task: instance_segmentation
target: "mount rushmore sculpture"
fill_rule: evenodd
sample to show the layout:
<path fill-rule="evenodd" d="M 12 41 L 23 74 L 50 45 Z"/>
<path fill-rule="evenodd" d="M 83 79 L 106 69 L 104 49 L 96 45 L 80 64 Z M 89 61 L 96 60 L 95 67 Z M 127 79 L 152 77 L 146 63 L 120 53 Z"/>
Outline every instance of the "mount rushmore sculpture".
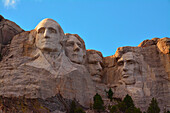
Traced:
<path fill-rule="evenodd" d="M 107 97 L 105 93 L 105 89 L 111 88 L 114 93 L 114 97 L 123 98 L 127 93 L 134 99 L 135 105 L 145 111 L 152 97 L 154 97 L 158 99 L 162 111 L 166 106 L 166 109 L 170 109 L 170 57 L 170 39 L 166 37 L 161 39 L 157 38 L 143 41 L 138 47 L 119 47 L 114 56 L 103 57 L 101 52 L 94 50 L 86 50 L 85 43 L 81 37 L 77 34 L 64 33 L 62 28 L 55 20 L 47 18 L 43 20 L 36 26 L 34 30 L 28 31 L 24 31 L 19 26 L 14 30 L 18 32 L 13 36 L 11 35 L 10 43 L 5 44 L 1 41 L 1 45 L 5 45 L 1 48 L 0 75 L 0 95 L 7 98 L 24 96 L 25 98 L 34 99 L 38 98 L 45 100 L 54 97 L 59 94 L 64 98 L 72 100 L 74 99 L 78 100 L 79 104 L 89 109 L 90 104 L 93 100 L 93 96 L 98 92 L 103 98 L 107 104 Z M 7 19 L 2 18 L 0 26 L 5 23 L 9 23 Z M 58 108 L 51 110 L 54 111 Z M 3 38 L 0 34 L 1 38 Z"/>

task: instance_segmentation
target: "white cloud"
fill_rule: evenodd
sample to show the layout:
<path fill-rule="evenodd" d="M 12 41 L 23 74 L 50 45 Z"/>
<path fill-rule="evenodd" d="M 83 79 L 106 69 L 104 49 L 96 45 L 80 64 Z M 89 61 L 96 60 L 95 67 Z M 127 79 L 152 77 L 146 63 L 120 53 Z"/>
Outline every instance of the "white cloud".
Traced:
<path fill-rule="evenodd" d="M 14 8 L 16 4 L 16 2 L 19 0 L 3 0 L 5 8 L 6 7 L 13 7 Z"/>

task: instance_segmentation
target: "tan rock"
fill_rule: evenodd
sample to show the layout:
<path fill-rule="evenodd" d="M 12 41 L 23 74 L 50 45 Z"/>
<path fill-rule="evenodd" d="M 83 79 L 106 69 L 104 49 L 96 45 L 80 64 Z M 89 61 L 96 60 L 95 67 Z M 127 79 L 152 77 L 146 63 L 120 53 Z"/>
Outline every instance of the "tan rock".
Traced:
<path fill-rule="evenodd" d="M 31 100 L 40 99 L 39 103 L 45 105 L 54 113 L 67 111 L 72 100 L 76 99 L 80 105 L 88 108 L 93 101 L 93 96 L 97 93 L 101 95 L 106 105 L 110 104 L 105 92 L 108 88 L 112 88 L 115 98 L 124 98 L 127 93 L 133 98 L 135 105 L 145 112 L 153 96 L 158 100 L 161 112 L 165 109 L 170 110 L 170 66 L 169 43 L 169 38 L 161 38 L 163 39 L 154 38 L 150 40 L 143 41 L 138 47 L 133 47 L 127 46 L 118 48 L 114 55 L 103 58 L 102 53 L 95 50 L 86 50 L 84 41 L 76 34 L 64 34 L 64 33 L 60 25 L 55 21 L 51 19 L 46 19 L 39 23 L 34 30 L 20 33 L 19 32 L 20 28 L 14 24 L 0 16 L 0 31 L 5 30 L 0 38 L 1 44 L 7 44 L 1 52 L 4 56 L 0 63 L 0 96 L 5 97 L 8 99 L 12 97 L 18 98 L 23 97 Z M 10 29 L 10 38 L 4 39 L 4 36 L 7 36 L 9 29 Z M 12 39 L 11 44 L 7 43 Z M 16 29 L 14 33 L 11 29 Z M 92 78 L 97 75 L 97 79 Z M 15 35 L 16 32 L 20 34 Z"/>
<path fill-rule="evenodd" d="M 98 82 L 102 82 L 102 76 L 103 72 L 102 74 L 103 70 L 103 56 L 101 52 L 94 50 L 87 50 L 87 67 L 92 77 L 93 81 Z"/>
<path fill-rule="evenodd" d="M 8 45 L 6 44 L 10 43 L 11 40 L 15 35 L 20 33 L 23 32 L 23 28 L 22 30 L 18 25 L 13 22 L 6 19 L 4 19 L 0 14 L 0 33 L 1 31 L 0 36 L 0 44 L 3 45 Z"/>
<path fill-rule="evenodd" d="M 124 47 L 118 48 L 115 54 L 111 57 L 106 57 L 105 61 L 107 61 L 106 63 L 108 64 L 107 58 L 112 59 L 109 61 L 114 61 L 114 63 L 104 69 L 107 77 L 107 82 L 109 86 L 113 88 L 116 97 L 122 98 L 127 94 L 131 95 L 136 105 L 136 106 L 141 108 L 141 110 L 146 111 L 147 108 L 150 102 L 152 97 L 154 97 L 158 99 L 159 105 L 162 111 L 164 108 L 169 109 L 170 109 L 168 106 L 170 105 L 169 101 L 166 99 L 170 98 L 169 94 L 170 90 L 169 88 L 170 84 L 169 79 L 169 54 L 166 54 L 160 51 L 160 49 L 156 47 L 159 45 L 159 40 L 163 40 L 161 39 L 152 39 L 158 41 L 157 46 L 155 42 L 155 44 L 151 44 L 144 47 Z M 135 63 L 130 63 L 131 62 L 137 62 Z M 128 66 L 128 61 L 130 64 Z M 132 76 L 127 76 L 129 75 L 134 75 Z M 129 60 L 132 59 L 134 60 Z"/>

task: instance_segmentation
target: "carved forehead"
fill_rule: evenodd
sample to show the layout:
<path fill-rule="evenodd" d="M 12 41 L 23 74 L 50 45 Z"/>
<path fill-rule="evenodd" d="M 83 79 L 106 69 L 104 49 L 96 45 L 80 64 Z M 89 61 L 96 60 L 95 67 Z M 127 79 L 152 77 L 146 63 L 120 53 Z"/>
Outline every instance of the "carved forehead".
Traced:
<path fill-rule="evenodd" d="M 100 56 L 96 53 L 94 54 L 92 54 L 88 55 L 88 59 L 90 63 L 91 62 L 97 61 L 102 62 L 102 57 Z"/>
<path fill-rule="evenodd" d="M 73 37 L 70 36 L 73 36 L 78 39 L 83 46 L 83 49 L 86 50 L 85 46 L 85 42 L 84 41 L 78 34 L 74 34 L 66 33 L 65 35 L 66 37 L 64 42 L 68 42 L 66 41 Z"/>
<path fill-rule="evenodd" d="M 76 37 L 72 35 L 70 35 L 67 41 L 68 42 L 72 41 L 75 42 L 82 44 L 77 38 L 78 37 Z"/>
<path fill-rule="evenodd" d="M 47 18 L 47 19 L 42 20 L 36 27 L 35 29 L 36 31 L 42 27 L 51 27 L 57 30 L 58 30 L 60 25 L 54 20 L 52 19 Z"/>
<path fill-rule="evenodd" d="M 102 58 L 102 53 L 101 55 L 99 51 L 91 50 L 87 50 L 87 52 L 88 62 L 92 62 L 97 61 L 102 62 L 103 56 Z"/>
<path fill-rule="evenodd" d="M 135 56 L 133 52 L 128 52 L 122 55 L 122 56 L 118 61 L 133 60 L 135 60 Z"/>

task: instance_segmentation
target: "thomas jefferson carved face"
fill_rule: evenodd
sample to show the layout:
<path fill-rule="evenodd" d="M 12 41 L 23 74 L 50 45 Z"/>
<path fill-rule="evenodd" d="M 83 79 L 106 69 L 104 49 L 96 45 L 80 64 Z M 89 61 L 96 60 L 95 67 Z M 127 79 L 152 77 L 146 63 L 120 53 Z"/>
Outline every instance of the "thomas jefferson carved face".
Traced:
<path fill-rule="evenodd" d="M 90 51 L 87 51 L 88 63 L 88 67 L 89 71 L 92 76 L 93 81 L 100 82 L 101 82 L 102 70 L 102 65 L 101 67 L 102 61 L 102 56 L 101 56 L 98 54 L 96 54 L 98 53 L 92 50 L 93 53 L 89 53 L 92 51 L 88 50 Z"/>
<path fill-rule="evenodd" d="M 68 35 L 69 38 L 68 39 L 66 42 L 65 47 L 66 45 L 65 50 L 66 54 L 72 62 L 79 64 L 82 64 L 84 60 L 85 52 L 83 45 L 83 44 L 76 36 L 72 35 Z"/>
<path fill-rule="evenodd" d="M 129 85 L 134 84 L 135 84 L 135 80 L 134 75 L 136 67 L 136 61 L 133 53 L 132 52 L 128 52 L 124 54 L 123 55 L 118 61 L 118 70 L 120 71 L 121 75 L 121 80 L 125 82 L 125 84 Z"/>
<path fill-rule="evenodd" d="M 39 48 L 41 50 L 49 51 L 53 51 L 57 52 L 61 50 L 61 46 L 60 42 L 62 38 L 61 32 L 59 30 L 59 24 L 55 21 L 51 19 L 45 19 L 43 20 L 39 23 L 35 29 L 36 29 L 37 33 L 35 42 L 38 49 Z"/>

